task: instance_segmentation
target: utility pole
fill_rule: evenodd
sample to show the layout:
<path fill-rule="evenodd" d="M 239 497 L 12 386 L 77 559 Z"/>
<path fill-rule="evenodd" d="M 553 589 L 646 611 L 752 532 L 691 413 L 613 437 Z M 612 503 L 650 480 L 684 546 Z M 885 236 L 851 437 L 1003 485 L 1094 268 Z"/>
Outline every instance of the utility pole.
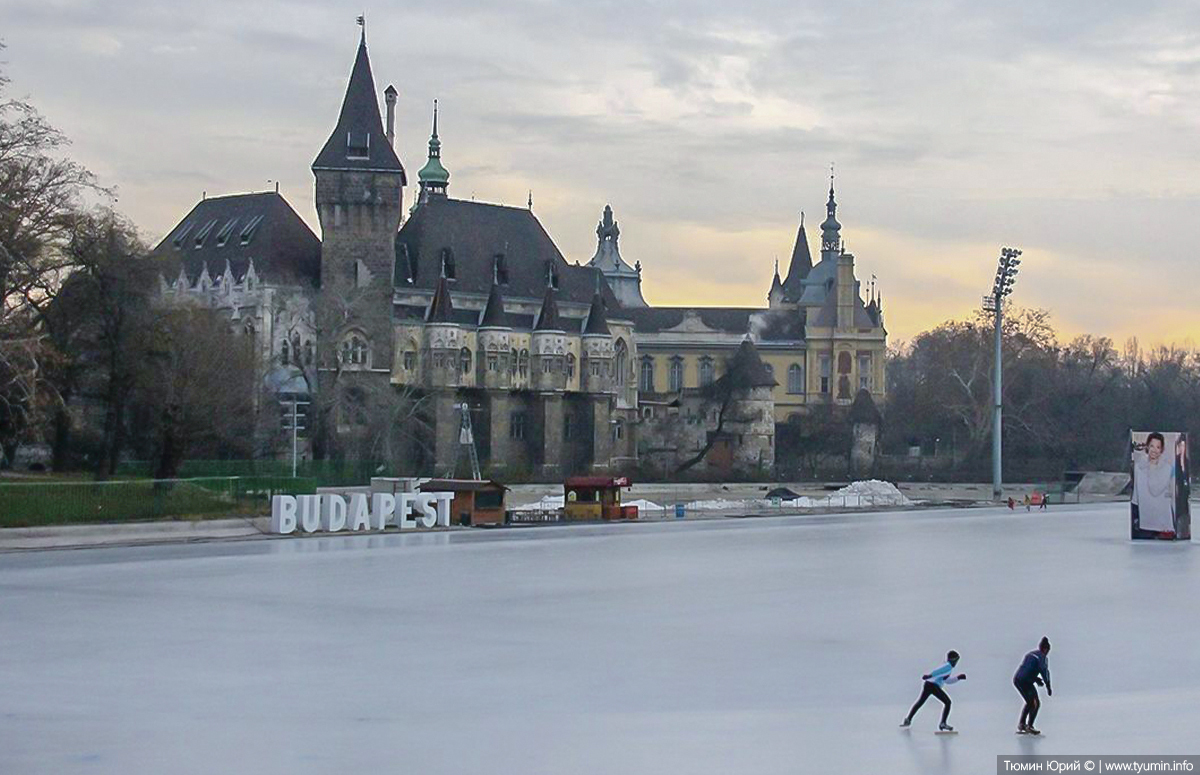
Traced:
<path fill-rule="evenodd" d="M 311 402 L 293 399 L 289 401 L 280 401 L 284 406 L 290 408 L 290 412 L 284 416 L 284 430 L 290 430 L 292 439 L 292 479 L 297 477 L 298 444 L 299 432 L 306 429 L 302 424 L 303 419 L 299 412 L 301 406 L 307 407 Z"/>
<path fill-rule="evenodd" d="M 1023 252 L 1018 249 L 1006 247 L 1002 248 L 994 283 L 992 294 L 984 298 L 984 308 L 994 314 L 994 360 L 993 395 L 993 497 L 998 500 L 1002 497 L 1002 326 L 1004 299 L 1011 294 L 1020 263 L 1019 257 Z"/>

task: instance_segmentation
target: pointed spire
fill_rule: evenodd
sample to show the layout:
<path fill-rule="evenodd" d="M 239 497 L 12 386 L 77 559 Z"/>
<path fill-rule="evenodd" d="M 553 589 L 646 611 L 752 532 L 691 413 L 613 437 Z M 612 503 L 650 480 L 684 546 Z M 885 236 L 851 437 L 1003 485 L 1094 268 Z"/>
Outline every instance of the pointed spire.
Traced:
<path fill-rule="evenodd" d="M 507 327 L 499 283 L 493 282 L 485 307 L 481 314 L 479 327 Z"/>
<path fill-rule="evenodd" d="M 534 330 L 537 331 L 561 331 L 562 327 L 559 321 L 557 306 L 555 300 L 553 287 L 547 286 L 541 307 Z"/>
<path fill-rule="evenodd" d="M 822 224 L 822 259 L 836 255 L 840 246 L 840 231 L 841 225 L 836 218 L 836 212 L 837 206 L 835 198 L 833 166 L 831 163 L 829 198 L 827 204 L 827 218 Z"/>
<path fill-rule="evenodd" d="M 798 300 L 803 291 L 803 281 L 812 268 L 813 264 L 804 224 L 804 215 L 802 211 L 801 219 L 790 261 L 786 278 L 783 282 L 783 288 L 787 297 Z"/>
<path fill-rule="evenodd" d="M 583 333 L 587 335 L 611 335 L 607 320 L 604 301 L 599 286 L 593 297 Z"/>
<path fill-rule="evenodd" d="M 722 378 L 735 379 L 738 387 L 748 388 L 774 386 L 778 384 L 762 360 L 758 351 L 751 339 L 747 337 L 741 343 L 731 360 L 728 371 Z"/>
<path fill-rule="evenodd" d="M 453 323 L 453 308 L 447 278 L 443 275 L 439 280 L 438 284 L 426 315 L 426 322 L 433 323 Z"/>
<path fill-rule="evenodd" d="M 433 113 L 432 131 L 428 146 L 428 158 L 426 163 L 418 173 L 418 179 L 420 187 L 420 200 L 425 201 L 431 196 L 445 196 L 450 176 L 440 160 L 441 143 L 438 134 L 438 102 L 435 98 Z"/>
<path fill-rule="evenodd" d="M 337 125 L 313 163 L 313 169 L 353 169 L 400 173 L 402 183 L 406 182 L 403 166 L 386 138 L 365 41 L 365 24 L 360 16 L 363 32 L 349 79 Z"/>

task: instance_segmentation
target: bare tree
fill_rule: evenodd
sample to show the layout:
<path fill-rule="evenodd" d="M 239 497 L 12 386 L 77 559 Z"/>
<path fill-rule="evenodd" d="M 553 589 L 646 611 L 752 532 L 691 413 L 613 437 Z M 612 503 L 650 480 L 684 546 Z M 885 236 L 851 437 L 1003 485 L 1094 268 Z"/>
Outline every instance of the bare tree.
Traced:
<path fill-rule="evenodd" d="M 72 263 L 63 249 L 85 192 L 104 194 L 86 168 L 61 154 L 68 141 L 28 103 L 5 97 L 8 79 L 0 72 L 0 442 L 10 449 L 21 435 L 36 425 L 54 403 L 53 391 L 46 379 L 48 358 L 47 334 L 42 326 L 44 312 Z"/>

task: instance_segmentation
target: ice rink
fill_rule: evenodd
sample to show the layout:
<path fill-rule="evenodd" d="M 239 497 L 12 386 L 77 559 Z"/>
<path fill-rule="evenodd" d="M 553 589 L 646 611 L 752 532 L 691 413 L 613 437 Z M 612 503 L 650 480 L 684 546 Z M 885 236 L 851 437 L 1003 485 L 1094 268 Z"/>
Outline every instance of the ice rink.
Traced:
<path fill-rule="evenodd" d="M 0 773 L 555 773 L 992 773 L 997 754 L 1200 754 L 1200 546 L 1129 542 L 1125 503 L 1034 512 L 979 509 L 280 540 L 0 555 Z M 1021 700 L 1010 681 L 1019 660 L 1044 635 L 1051 637 L 1054 696 L 1044 701 L 1040 740 L 1014 735 Z M 933 735 L 940 705 L 932 699 L 908 732 L 896 728 L 929 672 L 953 647 L 969 680 L 950 687 L 958 736 Z"/>

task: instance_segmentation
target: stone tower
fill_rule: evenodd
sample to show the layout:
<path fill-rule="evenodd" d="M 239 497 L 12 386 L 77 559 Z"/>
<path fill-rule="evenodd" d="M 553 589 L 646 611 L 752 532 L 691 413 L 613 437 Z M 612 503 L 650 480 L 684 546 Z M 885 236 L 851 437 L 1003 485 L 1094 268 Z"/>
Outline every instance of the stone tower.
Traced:
<path fill-rule="evenodd" d="M 316 208 L 322 232 L 321 289 L 322 329 L 329 349 L 340 354 L 339 340 L 354 334 L 365 335 L 368 351 L 366 361 L 352 364 L 357 370 L 389 371 L 392 365 L 391 304 L 396 235 L 401 219 L 405 171 L 384 130 L 364 36 L 358 48 L 336 127 L 313 163 Z"/>

